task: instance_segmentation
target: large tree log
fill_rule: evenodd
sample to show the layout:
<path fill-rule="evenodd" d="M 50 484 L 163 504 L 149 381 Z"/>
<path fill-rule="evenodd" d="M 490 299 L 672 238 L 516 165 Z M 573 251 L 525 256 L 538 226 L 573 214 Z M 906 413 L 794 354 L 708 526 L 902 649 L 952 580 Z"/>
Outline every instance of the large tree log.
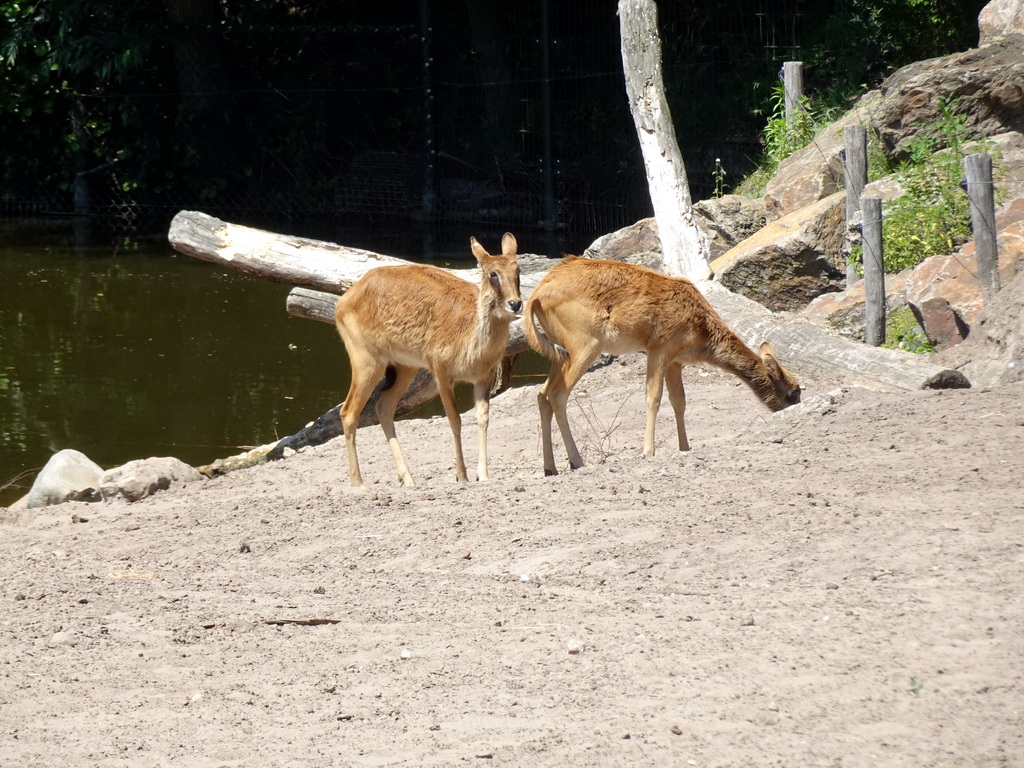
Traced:
<path fill-rule="evenodd" d="M 697 283 L 724 320 L 752 346 L 769 339 L 787 366 L 849 381 L 879 383 L 906 389 L 965 387 L 970 385 L 960 372 L 942 368 L 918 355 L 872 347 L 835 335 L 800 318 L 784 314 L 778 316 L 757 303 L 730 292 L 715 282 Z M 409 263 L 404 260 L 318 241 L 291 237 L 235 225 L 200 213 L 180 212 L 172 222 L 169 238 L 175 250 L 233 269 L 300 286 L 339 293 L 376 265 Z M 333 323 L 333 305 L 337 298 L 295 288 L 287 300 L 288 311 L 297 316 Z M 522 292 L 524 301 L 555 260 L 526 254 L 520 258 L 523 269 Z M 477 270 L 450 270 L 454 274 L 475 281 Z M 522 342 L 514 332 L 509 354 L 522 349 Z"/>
<path fill-rule="evenodd" d="M 321 241 L 276 234 L 248 227 L 228 223 L 200 212 L 183 211 L 174 216 L 167 235 L 171 246 L 178 252 L 234 270 L 291 285 L 304 286 L 340 294 L 347 290 L 368 270 L 377 266 L 407 264 L 405 260 Z"/>
<path fill-rule="evenodd" d="M 374 266 L 408 263 L 404 260 L 323 242 L 285 236 L 227 223 L 203 214 L 182 211 L 173 220 L 169 238 L 175 250 L 240 271 L 295 285 L 285 304 L 289 314 L 332 324 L 338 295 Z M 803 319 L 776 313 L 713 282 L 704 281 L 697 284 L 725 321 L 752 348 L 769 340 L 786 366 L 799 375 L 815 374 L 852 383 L 881 384 L 906 389 L 970 387 L 963 373 L 935 365 L 927 359 L 904 352 L 873 347 L 835 335 Z M 248 458 L 236 457 L 202 469 L 209 472 L 226 471 L 284 455 L 287 450 L 320 443 L 340 434 L 340 418 L 327 413 L 308 428 L 279 442 L 254 450 Z M 526 300 L 541 278 L 557 260 L 527 255 L 522 256 L 522 297 Z M 437 394 L 431 377 L 423 372 L 399 404 L 401 414 L 423 405 Z M 513 324 L 507 355 L 512 357 L 527 348 L 519 320 Z M 375 423 L 375 394 L 364 411 L 362 424 Z M 454 274 L 475 281 L 477 270 L 450 270 Z"/>

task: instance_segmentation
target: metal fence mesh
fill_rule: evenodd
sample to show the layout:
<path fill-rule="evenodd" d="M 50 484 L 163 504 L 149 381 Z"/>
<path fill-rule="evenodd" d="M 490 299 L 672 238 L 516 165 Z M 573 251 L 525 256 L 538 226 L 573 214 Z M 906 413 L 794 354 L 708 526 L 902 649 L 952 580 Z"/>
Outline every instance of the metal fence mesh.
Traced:
<path fill-rule="evenodd" d="M 75 212 L 134 220 L 190 208 L 257 222 L 274 215 L 312 215 L 370 220 L 413 217 L 432 222 L 482 222 L 510 228 L 545 225 L 601 234 L 651 214 L 643 167 L 625 94 L 615 4 L 559 0 L 503 4 L 421 1 L 391 12 L 389 24 L 369 25 L 350 8 L 343 24 L 278 23 L 262 27 L 228 26 L 190 30 L 195 45 L 173 47 L 176 76 L 85 90 L 68 106 L 67 133 L 78 133 L 82 144 L 55 173 L 67 183 L 46 188 L 9 170 L 0 182 L 0 214 Z M 762 63 L 767 74 L 796 49 L 803 17 L 800 3 L 745 0 L 731 12 L 704 13 L 711 3 L 660 3 L 666 82 L 694 198 L 710 197 L 715 159 L 740 170 L 759 152 L 750 122 L 729 124 L 736 105 L 724 98 L 717 113 L 700 94 L 729 85 L 728 72 Z M 163 145 L 153 138 L 143 149 L 128 127 L 147 119 L 176 127 Z M 212 69 L 206 46 L 232 54 L 235 71 Z M 162 167 L 175 171 L 164 183 Z"/>

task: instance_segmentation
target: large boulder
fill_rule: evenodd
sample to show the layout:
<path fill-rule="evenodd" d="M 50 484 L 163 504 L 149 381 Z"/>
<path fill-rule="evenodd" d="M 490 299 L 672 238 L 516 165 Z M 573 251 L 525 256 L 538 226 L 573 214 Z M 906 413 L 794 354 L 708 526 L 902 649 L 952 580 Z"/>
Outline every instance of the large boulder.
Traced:
<path fill-rule="evenodd" d="M 650 217 L 598 238 L 586 249 L 583 255 L 589 258 L 623 261 L 628 257 L 638 254 L 663 254 L 656 218 Z"/>
<path fill-rule="evenodd" d="M 754 234 L 766 224 L 767 212 L 764 201 L 752 199 L 737 195 L 724 195 L 724 196 L 698 202 L 694 206 L 694 215 L 698 225 L 708 236 L 709 241 L 710 261 L 716 259 L 736 245 Z"/>
<path fill-rule="evenodd" d="M 994 387 L 1024 381 L 1024 317 L 1020 311 L 1024 301 L 1024 270 L 1022 270 L 997 293 L 992 303 L 980 316 L 968 340 L 961 344 L 937 355 L 936 362 L 959 370 L 966 375 L 974 387 Z"/>
<path fill-rule="evenodd" d="M 132 461 L 108 471 L 99 478 L 99 487 L 102 497 L 106 501 L 121 499 L 131 502 L 137 501 L 161 490 L 165 490 L 175 485 L 200 481 L 205 478 L 196 469 L 173 457 L 163 457 Z"/>
<path fill-rule="evenodd" d="M 766 186 L 763 199 L 768 218 L 775 219 L 793 212 L 831 195 L 845 187 L 843 150 L 845 145 L 844 130 L 851 125 L 867 125 L 870 121 L 870 104 L 878 98 L 876 93 L 871 99 L 862 99 L 863 104 L 851 111 L 819 133 L 811 144 L 795 152 L 782 162 L 773 177 Z"/>
<path fill-rule="evenodd" d="M 1024 35 L 1024 0 L 992 0 L 980 12 L 978 20 L 981 46 L 1000 37 L 1013 34 Z"/>
<path fill-rule="evenodd" d="M 94 501 L 99 500 L 98 488 L 103 469 L 84 454 L 76 450 L 66 449 L 58 452 L 51 457 L 34 481 L 27 498 L 27 507 L 34 508 L 63 503 L 67 501 Z"/>
<path fill-rule="evenodd" d="M 1009 131 L 1024 132 L 1024 37 L 1017 35 L 993 39 L 978 48 L 949 56 L 917 62 L 902 68 L 885 80 L 879 88 L 881 96 L 872 111 L 872 121 L 889 155 L 901 160 L 905 155 L 908 143 L 923 127 L 940 119 L 941 99 L 958 98 L 961 112 L 965 115 L 967 135 L 971 137 L 992 136 Z"/>
<path fill-rule="evenodd" d="M 845 193 L 839 192 L 827 198 L 774 221 L 711 263 L 716 279 L 728 288 L 774 310 L 793 310 L 802 308 L 820 294 L 842 290 L 845 283 L 845 265 L 841 253 L 845 230 Z"/>

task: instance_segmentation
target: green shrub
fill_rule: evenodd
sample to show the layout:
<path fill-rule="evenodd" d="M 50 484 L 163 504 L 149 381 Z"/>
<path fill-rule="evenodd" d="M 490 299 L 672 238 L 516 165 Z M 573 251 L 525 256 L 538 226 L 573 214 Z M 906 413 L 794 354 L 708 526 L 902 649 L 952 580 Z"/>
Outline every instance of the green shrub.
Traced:
<path fill-rule="evenodd" d="M 805 96 L 800 99 L 800 106 L 795 115 L 792 125 L 787 122 L 785 110 L 785 87 L 781 81 L 773 85 L 771 100 L 772 110 L 762 134 L 764 149 L 759 165 L 737 185 L 736 192 L 749 197 L 756 197 L 762 195 L 767 184 L 774 175 L 780 163 L 798 150 L 808 145 L 814 137 L 834 116 L 832 110 L 824 110 L 814 105 L 809 97 Z"/>
<path fill-rule="evenodd" d="M 930 354 L 935 352 L 934 346 L 923 330 L 912 310 L 908 306 L 888 314 L 886 325 L 886 340 L 883 346 L 887 348 L 903 350 L 919 354 Z"/>
<path fill-rule="evenodd" d="M 923 126 L 908 144 L 908 159 L 897 168 L 896 175 L 906 194 L 894 201 L 883 222 L 884 265 L 887 272 L 896 272 L 915 265 L 932 255 L 951 252 L 971 238 L 970 211 L 966 194 L 959 185 L 963 175 L 963 159 L 967 154 L 966 120 L 955 99 L 940 101 L 940 117 L 935 123 Z M 979 151 L 975 145 L 970 151 Z"/>

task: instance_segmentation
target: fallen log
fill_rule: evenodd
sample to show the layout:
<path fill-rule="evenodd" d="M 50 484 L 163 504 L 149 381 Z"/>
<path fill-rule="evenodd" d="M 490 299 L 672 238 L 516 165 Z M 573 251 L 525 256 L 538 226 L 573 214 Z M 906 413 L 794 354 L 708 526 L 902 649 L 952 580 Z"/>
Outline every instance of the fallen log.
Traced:
<path fill-rule="evenodd" d="M 169 243 L 179 252 L 235 270 L 296 286 L 287 297 L 286 310 L 291 315 L 333 324 L 336 298 L 371 268 L 384 265 L 409 263 L 402 259 L 320 241 L 287 236 L 228 223 L 202 213 L 183 211 L 175 216 L 169 231 Z M 970 383 L 961 372 L 935 365 L 931 361 L 909 353 L 869 346 L 837 335 L 790 314 L 778 314 L 709 280 L 697 285 L 726 322 L 751 347 L 769 340 L 789 369 L 800 375 L 814 374 L 868 386 L 881 384 L 906 389 L 970 387 Z M 329 412 L 301 432 L 255 451 L 246 466 L 285 455 L 288 450 L 321 443 L 340 434 L 340 421 Z M 525 301 L 556 259 L 524 254 L 519 260 L 523 271 L 521 295 Z M 424 404 L 437 394 L 431 377 L 422 372 L 400 403 L 398 413 L 406 413 Z M 506 361 L 527 348 L 520 321 L 513 324 Z M 361 424 L 375 423 L 374 396 L 364 411 Z M 475 283 L 475 269 L 448 271 Z"/>
<path fill-rule="evenodd" d="M 406 260 L 327 242 L 272 233 L 244 226 L 231 224 L 200 212 L 183 211 L 175 215 L 169 228 L 168 239 L 172 247 L 180 253 L 237 271 L 290 285 L 305 286 L 339 294 L 344 292 L 368 270 L 377 266 L 407 264 Z"/>
<path fill-rule="evenodd" d="M 227 223 L 202 213 L 182 211 L 173 218 L 169 234 L 170 243 L 177 251 L 236 270 L 307 288 L 293 290 L 285 303 L 288 313 L 333 324 L 334 296 L 318 295 L 316 291 L 340 294 L 370 269 L 380 265 L 409 263 L 402 259 L 314 240 L 287 236 Z M 873 347 L 839 336 L 793 315 L 775 314 L 753 301 L 723 289 L 718 283 L 705 281 L 698 285 L 721 316 L 750 346 L 769 340 L 788 367 L 861 383 L 879 383 L 906 389 L 967 387 L 969 383 L 960 371 L 943 368 L 923 357 L 898 351 Z M 520 260 L 523 272 L 521 294 L 526 300 L 543 275 L 558 260 L 525 254 Z M 508 354 L 524 350 L 521 335 L 514 332 Z M 475 270 L 455 270 L 450 272 L 475 282 Z"/>

